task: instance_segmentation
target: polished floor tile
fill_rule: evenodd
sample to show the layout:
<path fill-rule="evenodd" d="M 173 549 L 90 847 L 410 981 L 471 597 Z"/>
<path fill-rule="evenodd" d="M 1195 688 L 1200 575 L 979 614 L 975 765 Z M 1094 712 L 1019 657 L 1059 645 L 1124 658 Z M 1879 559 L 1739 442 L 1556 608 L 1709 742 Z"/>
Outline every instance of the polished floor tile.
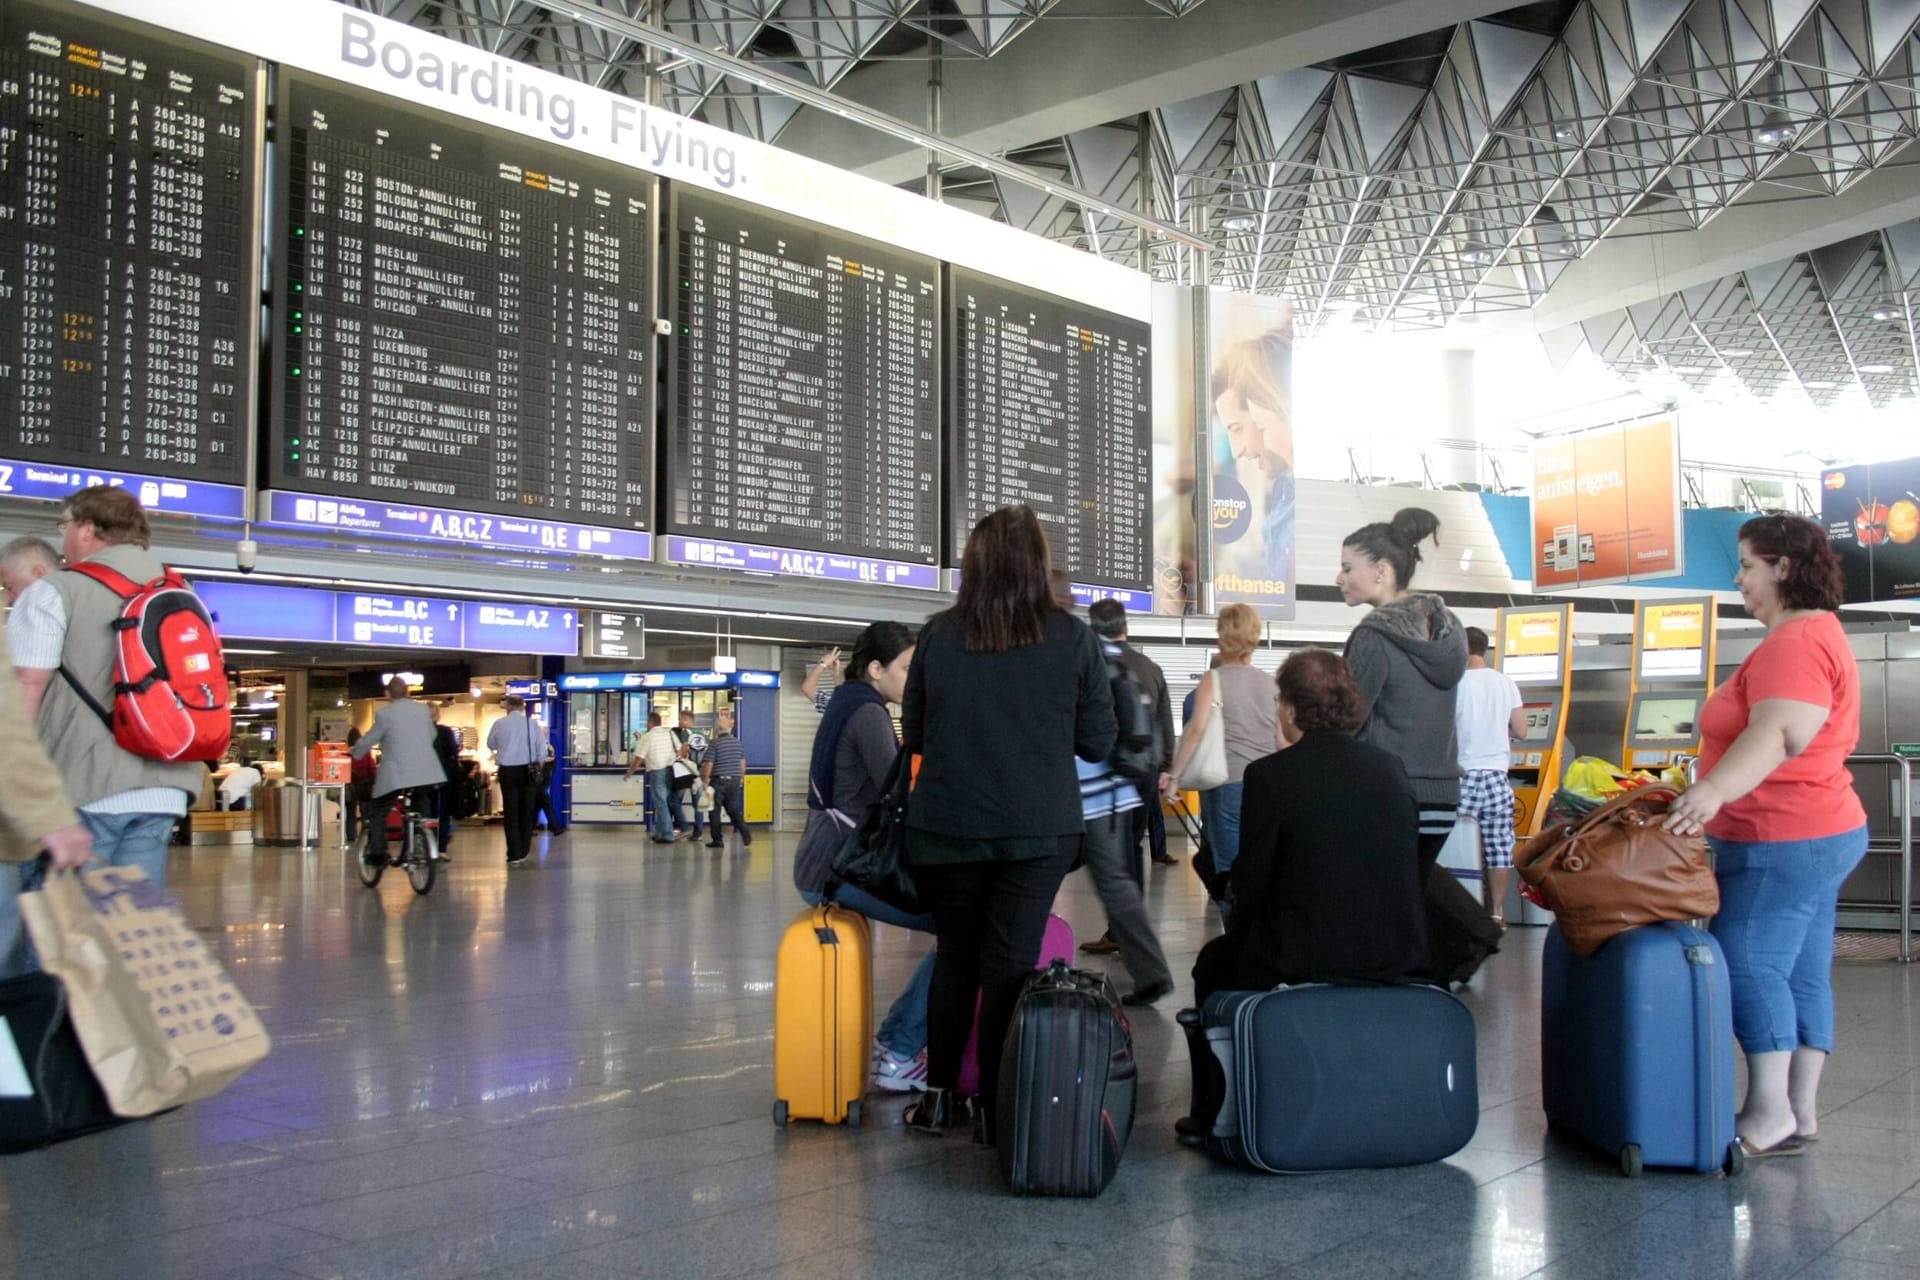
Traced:
<path fill-rule="evenodd" d="M 399 879 L 365 891 L 337 853 L 178 850 L 170 886 L 273 1030 L 275 1053 L 220 1097 L 159 1118 L 0 1162 L 0 1278 L 451 1277 L 1195 1277 L 1726 1277 L 1747 1280 L 1920 1280 L 1920 976 L 1891 963 L 1846 963 L 1836 970 L 1841 1048 L 1827 1071 L 1821 1142 L 1807 1157 L 1756 1164 L 1737 1180 L 1659 1172 L 1628 1182 L 1606 1157 L 1547 1131 L 1537 1084 L 1539 931 L 1518 929 L 1463 995 L 1478 1023 L 1482 1119 L 1472 1144 L 1449 1161 L 1415 1169 L 1272 1179 L 1213 1164 L 1176 1144 L 1171 1121 L 1185 1111 L 1189 1081 L 1174 999 L 1132 1017 L 1141 1074 L 1138 1126 L 1116 1181 L 1097 1201 L 1022 1201 L 1006 1196 L 991 1153 L 900 1128 L 901 1099 L 876 1094 L 860 1129 L 771 1124 L 774 956 L 780 933 L 800 907 L 790 884 L 790 837 L 717 853 L 586 828 L 538 847 L 535 866 L 507 873 L 497 830 L 464 831 L 441 884 L 419 899 Z M 1219 927 L 1186 870 L 1153 868 L 1147 898 L 1177 972 Z M 884 1004 L 909 974 L 927 940 L 883 926 L 875 930 L 877 988 Z M 1084 939 L 1104 924 L 1089 884 L 1071 878 L 1059 905 Z"/>

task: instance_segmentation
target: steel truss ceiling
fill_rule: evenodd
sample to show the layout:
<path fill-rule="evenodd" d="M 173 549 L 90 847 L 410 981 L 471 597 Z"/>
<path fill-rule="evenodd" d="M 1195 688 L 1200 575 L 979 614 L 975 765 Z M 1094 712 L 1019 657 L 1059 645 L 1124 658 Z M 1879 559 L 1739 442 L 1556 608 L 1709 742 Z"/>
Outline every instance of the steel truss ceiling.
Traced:
<path fill-rule="evenodd" d="M 1704 395 L 1739 390 L 1763 398 L 1797 386 L 1820 408 L 1879 408 L 1920 396 L 1920 365 L 1916 364 L 1915 303 L 1920 300 L 1920 220 L 1866 234 L 1545 334 L 1549 356 L 1561 365 L 1584 346 L 1629 381 L 1675 380 Z"/>
<path fill-rule="evenodd" d="M 1435 328 L 1460 316 L 1530 308 L 1569 265 L 1603 237 L 1698 230 L 1731 204 L 1832 196 L 1900 157 L 1920 126 L 1920 0 L 1546 0 L 1179 102 L 1120 121 L 1009 150 L 1008 158 L 1164 220 L 1195 224 L 1222 246 L 1209 265 L 1214 283 L 1294 298 L 1305 331 L 1337 315 L 1374 328 Z M 831 89 L 864 62 L 929 56 L 990 58 L 1051 13 L 1059 0 L 598 0 L 603 7 Z M 618 93 L 644 96 L 648 72 L 643 48 L 524 0 L 342 0 Z M 1188 278 L 1193 264 L 1174 244 L 1143 242 L 1140 230 L 1016 183 L 960 167 L 944 174 L 943 199 L 1170 279 Z M 1636 348 L 1609 335 L 1600 348 L 1624 351 L 1685 338 L 1674 309 L 1741 329 L 1733 350 L 1787 349 L 1753 330 L 1768 314 L 1799 316 L 1813 292 L 1826 299 L 1869 287 L 1844 271 L 1823 283 L 1817 254 L 1771 278 L 1757 271 L 1631 313 Z M 772 141 L 799 106 L 688 63 L 666 63 L 661 92 L 671 109 Z M 1776 370 L 1805 384 L 1879 378 L 1830 321 L 1830 344 L 1813 327 Z M 1184 19 L 1201 0 L 1111 0 L 1111 17 Z M 1750 367 L 1731 359 L 1738 377 L 1756 390 L 1770 387 L 1764 360 Z M 1759 298 L 1745 320 L 1731 299 L 1743 289 Z M 1680 355 L 1668 368 L 1710 367 Z"/>

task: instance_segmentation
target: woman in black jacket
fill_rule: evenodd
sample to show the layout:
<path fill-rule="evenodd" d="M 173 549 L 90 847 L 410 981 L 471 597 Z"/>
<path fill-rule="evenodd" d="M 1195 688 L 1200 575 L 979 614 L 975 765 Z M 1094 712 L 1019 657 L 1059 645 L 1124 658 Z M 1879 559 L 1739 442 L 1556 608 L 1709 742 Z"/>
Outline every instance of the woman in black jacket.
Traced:
<path fill-rule="evenodd" d="M 906 855 L 936 919 L 938 944 L 929 1002 L 929 1089 L 906 1113 L 905 1123 L 924 1132 L 941 1133 L 952 1120 L 952 1097 L 979 990 L 981 1000 L 979 1050 L 981 1099 L 995 1098 L 1001 1049 L 1022 983 L 1041 948 L 1047 915 L 1084 832 L 1075 759 L 1105 760 L 1118 732 L 1103 655 L 1090 628 L 1056 606 L 1049 593 L 1049 549 L 1032 510 L 1020 505 L 997 511 L 976 524 L 964 551 L 957 604 L 925 624 L 908 678 L 901 717 L 905 749 L 923 758 L 908 810 Z M 975 1110 L 975 1141 L 990 1142 L 991 1122 L 984 1103 Z"/>
<path fill-rule="evenodd" d="M 1196 1005 L 1218 990 L 1265 990 L 1281 984 L 1320 982 L 1408 983 L 1426 980 L 1428 947 L 1421 887 L 1416 800 L 1405 769 L 1395 755 L 1354 739 L 1368 708 L 1344 660 L 1326 649 L 1302 649 L 1289 657 L 1278 675 L 1280 734 L 1289 746 L 1250 765 L 1246 771 L 1241 850 L 1233 869 L 1234 899 L 1226 934 L 1205 945 L 1195 963 Z"/>

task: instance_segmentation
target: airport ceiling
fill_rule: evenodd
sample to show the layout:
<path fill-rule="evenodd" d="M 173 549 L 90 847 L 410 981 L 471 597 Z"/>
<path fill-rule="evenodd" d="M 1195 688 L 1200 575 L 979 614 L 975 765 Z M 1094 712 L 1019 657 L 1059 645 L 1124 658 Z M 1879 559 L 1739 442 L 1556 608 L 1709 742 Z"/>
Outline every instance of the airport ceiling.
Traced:
<path fill-rule="evenodd" d="M 928 121 L 930 76 L 940 77 L 941 135 L 1212 239 L 1211 282 L 1294 299 L 1301 332 L 1341 323 L 1382 331 L 1480 325 L 1542 331 L 1556 359 L 1585 345 L 1623 374 L 1767 395 L 1795 382 L 1819 405 L 1886 404 L 1917 394 L 1912 295 L 1920 265 L 1920 181 L 1906 152 L 1920 124 L 1920 0 L 1545 0 L 1515 7 L 1475 0 L 596 0 L 610 21 L 568 17 L 532 0 L 341 0 L 620 93 L 645 97 L 650 70 L 631 23 L 660 23 L 677 36 L 918 125 Z M 683 58 L 663 62 L 660 100 L 674 110 L 919 191 L 928 184 L 926 153 Z M 943 200 L 1174 280 L 1192 280 L 1192 257 L 1120 219 L 978 168 L 948 163 L 940 174 Z"/>

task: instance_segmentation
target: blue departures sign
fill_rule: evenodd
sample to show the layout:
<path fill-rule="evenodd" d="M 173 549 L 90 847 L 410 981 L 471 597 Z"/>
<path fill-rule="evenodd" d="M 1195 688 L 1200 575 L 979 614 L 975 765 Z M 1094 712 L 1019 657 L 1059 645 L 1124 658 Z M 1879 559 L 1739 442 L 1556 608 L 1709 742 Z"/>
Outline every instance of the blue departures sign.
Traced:
<path fill-rule="evenodd" d="M 79 489 L 101 484 L 127 488 L 138 496 L 144 508 L 151 513 L 189 515 L 205 518 L 238 521 L 246 518 L 245 492 L 240 486 L 135 474 L 96 468 L 0 459 L 0 496 L 59 501 Z"/>
<path fill-rule="evenodd" d="M 578 610 L 520 602 L 501 602 L 417 596 L 403 593 L 341 592 L 222 580 L 195 582 L 195 589 L 213 614 L 222 638 L 315 643 L 334 643 L 438 651 L 478 651 L 575 657 L 578 650 Z"/>
<path fill-rule="evenodd" d="M 326 498 L 274 490 L 268 494 L 268 523 L 335 532 L 348 532 L 405 538 L 423 542 L 518 551 L 613 556 L 632 559 L 651 559 L 653 544 L 650 533 L 515 516 L 479 513 L 348 498 Z"/>
<path fill-rule="evenodd" d="M 667 539 L 667 559 L 672 563 L 833 581 L 854 582 L 932 590 L 938 588 L 939 572 L 937 567 L 832 553 L 759 546 L 753 544 L 669 535 Z"/>

